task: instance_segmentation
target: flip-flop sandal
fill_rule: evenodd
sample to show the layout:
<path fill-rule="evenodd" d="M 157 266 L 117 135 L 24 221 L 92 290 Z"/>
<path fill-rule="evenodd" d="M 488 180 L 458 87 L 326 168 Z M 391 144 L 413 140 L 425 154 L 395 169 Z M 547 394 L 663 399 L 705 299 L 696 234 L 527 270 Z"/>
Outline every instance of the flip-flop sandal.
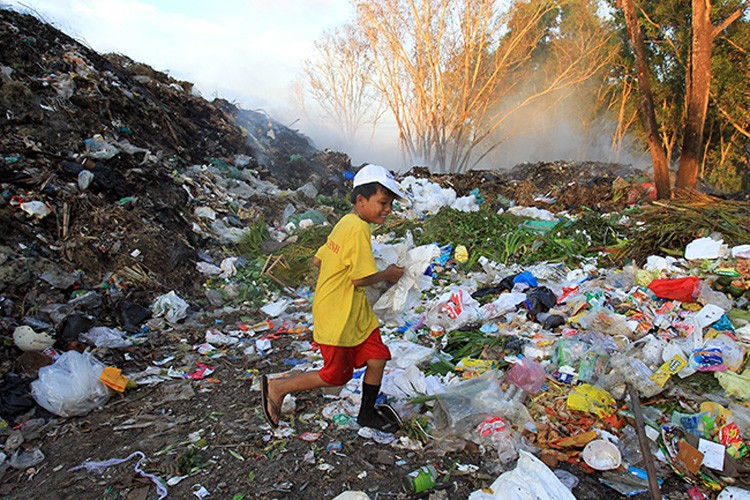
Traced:
<path fill-rule="evenodd" d="M 403 421 L 393 407 L 388 404 L 376 404 L 374 408 L 377 414 L 380 416 L 390 424 L 397 429 L 403 428 Z"/>
<path fill-rule="evenodd" d="M 274 422 L 268 408 L 269 402 L 275 411 L 279 409 L 276 406 L 268 397 L 268 379 L 266 375 L 262 375 L 261 382 L 261 404 L 263 412 L 263 415 L 267 423 L 273 428 L 278 428 L 279 424 L 278 421 Z"/>

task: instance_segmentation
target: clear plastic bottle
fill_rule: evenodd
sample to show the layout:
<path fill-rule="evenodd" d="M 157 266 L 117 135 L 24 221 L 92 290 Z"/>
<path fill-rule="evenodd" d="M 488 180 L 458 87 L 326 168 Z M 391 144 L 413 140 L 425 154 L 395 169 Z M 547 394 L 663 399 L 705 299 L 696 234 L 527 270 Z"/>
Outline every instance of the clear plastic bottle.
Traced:
<path fill-rule="evenodd" d="M 626 381 L 636 388 L 643 397 L 652 397 L 664 390 L 651 379 L 653 372 L 644 362 L 637 358 L 624 354 L 620 354 L 610 358 L 610 363 Z"/>

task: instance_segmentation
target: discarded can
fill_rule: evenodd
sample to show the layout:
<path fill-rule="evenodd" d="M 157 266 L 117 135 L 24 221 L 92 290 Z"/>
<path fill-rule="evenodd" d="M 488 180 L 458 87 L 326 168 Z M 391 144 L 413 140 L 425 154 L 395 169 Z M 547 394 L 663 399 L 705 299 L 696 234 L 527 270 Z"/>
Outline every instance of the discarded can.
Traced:
<path fill-rule="evenodd" d="M 431 336 L 434 338 L 440 337 L 445 334 L 445 328 L 439 325 L 436 325 L 431 327 L 430 332 Z"/>
<path fill-rule="evenodd" d="M 433 465 L 426 465 L 415 470 L 403 477 L 403 485 L 406 492 L 412 494 L 426 491 L 436 486 L 437 475 L 437 471 Z"/>

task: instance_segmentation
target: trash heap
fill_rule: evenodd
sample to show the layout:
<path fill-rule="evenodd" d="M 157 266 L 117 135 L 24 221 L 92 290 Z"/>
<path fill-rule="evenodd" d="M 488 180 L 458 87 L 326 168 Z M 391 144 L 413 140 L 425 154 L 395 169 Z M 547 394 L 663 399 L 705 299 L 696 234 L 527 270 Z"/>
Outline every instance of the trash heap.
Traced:
<path fill-rule="evenodd" d="M 364 490 L 403 496 L 401 478 L 407 492 L 475 498 L 506 498 L 511 488 L 544 498 L 632 496 L 649 490 L 649 461 L 667 492 L 699 498 L 746 494 L 747 437 L 750 433 L 748 371 L 750 254 L 747 204 L 705 198 L 652 205 L 654 186 L 642 172 L 616 164 L 556 162 L 520 165 L 510 171 L 436 176 L 417 166 L 399 179 L 409 196 L 372 241 L 378 265 L 404 265 L 405 275 L 394 287 L 367 290 L 392 353 L 380 396 L 397 408 L 407 423 L 402 433 L 388 435 L 357 426 L 361 371 L 346 387 L 319 397 L 301 394 L 284 400 L 281 428 L 271 431 L 256 409 L 259 373 L 315 369 L 322 362 L 311 335 L 314 276 L 308 262 L 335 221 L 350 208 L 344 197 L 356 169 L 342 153 L 316 150 L 307 139 L 259 111 L 243 111 L 220 99 L 208 103 L 186 83 L 119 55 L 101 56 L 35 18 L 0 9 L 0 103 L 3 107 L 0 165 L 0 326 L 2 330 L 0 405 L 0 474 L 10 479 L 0 494 L 33 492 L 37 481 L 60 485 L 69 496 L 90 494 L 88 476 L 137 458 L 136 478 L 118 491 L 205 497 L 248 488 L 262 496 L 366 497 Z M 321 480 L 350 469 L 358 472 L 340 481 Z M 286 469 L 309 475 L 299 481 L 281 474 Z"/>

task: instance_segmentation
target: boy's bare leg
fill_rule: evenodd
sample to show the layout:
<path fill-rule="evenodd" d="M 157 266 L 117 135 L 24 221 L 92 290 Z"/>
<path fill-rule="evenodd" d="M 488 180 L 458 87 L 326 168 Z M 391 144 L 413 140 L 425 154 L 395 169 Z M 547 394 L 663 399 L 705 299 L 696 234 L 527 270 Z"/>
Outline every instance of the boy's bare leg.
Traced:
<path fill-rule="evenodd" d="M 387 360 L 381 359 L 371 359 L 367 361 L 365 374 L 363 379 L 364 383 L 372 385 L 381 385 L 382 380 Z"/>
<path fill-rule="evenodd" d="M 308 371 L 298 375 L 290 377 L 268 378 L 268 398 L 270 402 L 268 410 L 274 418 L 278 419 L 281 416 L 274 414 L 276 409 L 280 409 L 284 398 L 287 394 L 312 389 L 332 386 L 321 379 L 318 369 L 314 371 Z"/>

